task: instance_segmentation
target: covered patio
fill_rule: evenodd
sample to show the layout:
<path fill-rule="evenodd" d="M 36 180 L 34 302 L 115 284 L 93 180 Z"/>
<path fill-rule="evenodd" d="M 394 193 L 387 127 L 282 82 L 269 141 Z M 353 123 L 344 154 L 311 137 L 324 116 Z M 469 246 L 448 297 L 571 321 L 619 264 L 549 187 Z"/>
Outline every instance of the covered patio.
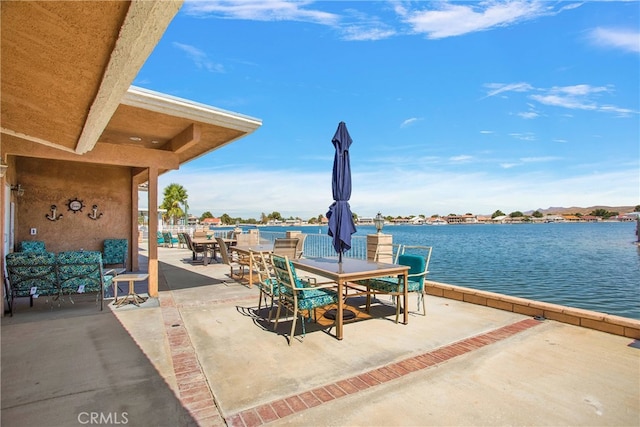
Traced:
<path fill-rule="evenodd" d="M 132 81 L 181 6 L 182 1 L 54 2 L 2 2 L 1 126 L 0 163 L 1 169 L 0 196 L 2 211 L 0 222 L 4 238 L 0 258 L 3 267 L 6 254 L 15 250 L 21 241 L 42 240 L 49 252 L 84 250 L 101 251 L 104 239 L 126 239 L 128 243 L 127 268 L 138 272 L 138 187 L 144 184 L 151 217 L 157 217 L 158 176 L 250 134 L 262 125 L 259 119 L 132 86 Z M 158 296 L 157 244 L 152 238 L 148 244 L 149 294 Z M 155 236 L 158 223 L 150 222 L 149 233 Z"/>

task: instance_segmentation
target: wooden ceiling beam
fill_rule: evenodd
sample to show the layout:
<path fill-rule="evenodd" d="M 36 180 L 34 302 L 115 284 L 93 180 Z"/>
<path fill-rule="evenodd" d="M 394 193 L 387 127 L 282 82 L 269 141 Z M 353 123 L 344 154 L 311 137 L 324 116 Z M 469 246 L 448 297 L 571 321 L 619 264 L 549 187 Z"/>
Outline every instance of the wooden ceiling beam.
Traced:
<path fill-rule="evenodd" d="M 165 146 L 164 149 L 171 151 L 177 154 L 189 149 L 194 146 L 200 142 L 202 130 L 202 126 L 197 124 L 191 124 L 181 132 L 170 140 Z"/>
<path fill-rule="evenodd" d="M 93 150 L 82 155 L 77 154 L 42 145 L 34 142 L 17 139 L 5 136 L 2 141 L 1 151 L 3 156 L 10 155 L 38 158 L 61 160 L 110 165 L 146 168 L 154 166 L 160 170 L 176 170 L 180 167 L 179 156 L 175 153 L 167 151 L 134 147 L 127 147 L 125 151 L 119 145 L 98 143 Z"/>

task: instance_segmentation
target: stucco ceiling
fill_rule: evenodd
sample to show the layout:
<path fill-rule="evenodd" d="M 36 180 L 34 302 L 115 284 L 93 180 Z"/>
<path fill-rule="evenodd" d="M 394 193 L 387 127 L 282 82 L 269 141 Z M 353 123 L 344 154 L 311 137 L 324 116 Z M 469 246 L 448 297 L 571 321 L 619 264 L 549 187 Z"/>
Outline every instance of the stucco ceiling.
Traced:
<path fill-rule="evenodd" d="M 181 6 L 182 1 L 134 1 L 1 1 L 1 83 L 0 87 L 2 154 L 26 155 L 27 150 L 19 144 L 45 146 L 44 156 L 52 156 L 50 148 L 69 154 L 97 153 L 108 162 L 107 153 L 129 149 L 134 150 L 135 156 L 118 156 L 121 163 L 132 157 L 131 166 L 140 166 L 140 149 L 175 153 L 179 163 L 183 163 L 250 133 L 262 125 L 259 120 L 129 86 Z"/>

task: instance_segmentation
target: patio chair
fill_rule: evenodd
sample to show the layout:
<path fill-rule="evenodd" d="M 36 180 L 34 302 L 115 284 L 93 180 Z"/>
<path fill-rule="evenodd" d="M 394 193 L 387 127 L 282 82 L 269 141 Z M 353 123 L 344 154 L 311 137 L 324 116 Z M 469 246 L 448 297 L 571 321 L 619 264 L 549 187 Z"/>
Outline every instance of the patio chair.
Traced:
<path fill-rule="evenodd" d="M 407 287 L 408 293 L 418 293 L 418 312 L 422 301 L 423 315 L 426 316 L 425 288 L 424 283 L 426 277 L 428 273 L 428 266 L 431 254 L 432 247 L 416 246 L 403 247 L 403 251 L 408 249 L 415 253 L 403 253 L 398 256 L 398 264 L 402 265 L 409 266 Z M 400 275 L 397 277 L 388 277 L 376 279 L 371 279 L 366 281 L 368 293 L 367 298 L 367 311 L 370 311 L 370 294 L 388 294 L 393 296 L 396 301 L 396 318 L 395 322 L 398 323 L 401 306 L 401 297 L 404 292 L 404 276 Z M 424 254 L 417 254 L 416 251 L 422 251 Z"/>
<path fill-rule="evenodd" d="M 306 240 L 307 234 L 302 233 L 304 234 L 300 234 L 298 238 L 298 242 L 296 248 L 296 253 L 295 258 L 301 258 L 303 254 L 304 248 L 304 244 Z"/>
<path fill-rule="evenodd" d="M 19 252 L 33 252 L 42 253 L 46 252 L 45 245 L 44 241 L 21 241 L 19 245 Z"/>
<path fill-rule="evenodd" d="M 317 283 L 314 279 L 305 280 L 298 278 L 295 268 L 288 257 L 272 254 L 271 259 L 279 289 L 278 309 L 277 310 L 274 330 L 276 330 L 282 308 L 293 313 L 292 325 L 287 344 L 291 345 L 294 335 L 297 317 L 300 312 L 307 311 L 309 315 L 310 320 L 313 316 L 314 321 L 318 318 L 315 314 L 317 308 L 329 306 L 337 303 L 339 297 L 336 291 L 332 289 L 336 284 L 332 282 Z M 302 332 L 303 338 L 306 334 L 304 317 L 300 313 L 302 324 Z"/>
<path fill-rule="evenodd" d="M 13 315 L 15 298 L 22 297 L 29 297 L 29 301 L 31 308 L 33 305 L 33 298 L 39 296 L 44 296 L 57 298 L 59 294 L 57 279 L 56 254 L 47 252 L 14 252 L 6 255 L 5 259 L 5 263 L 9 284 L 9 288 L 6 296 L 10 314 Z"/>
<path fill-rule="evenodd" d="M 126 271 L 126 265 L 128 253 L 128 239 L 104 239 L 103 244 L 102 259 L 104 268 L 105 266 L 121 265 Z"/>
<path fill-rule="evenodd" d="M 257 311 L 260 312 L 262 301 L 264 300 L 265 308 L 267 305 L 267 299 L 269 298 L 271 303 L 269 309 L 269 313 L 268 320 L 270 321 L 273 308 L 276 299 L 279 295 L 279 289 L 277 281 L 274 274 L 272 265 L 267 260 L 262 252 L 255 252 L 251 251 L 250 254 L 252 265 L 258 277 L 258 286 L 260 290 L 258 307 Z"/>
<path fill-rule="evenodd" d="M 179 239 L 177 237 L 173 237 L 172 233 L 169 230 L 168 232 L 164 232 L 162 233 L 165 247 L 173 247 L 175 243 L 176 244 L 179 243 Z"/>
<path fill-rule="evenodd" d="M 161 231 L 157 231 L 157 246 L 162 245 L 164 244 L 164 240 L 163 235 Z"/>
<path fill-rule="evenodd" d="M 247 246 L 258 245 L 259 243 L 259 235 L 254 233 L 244 233 L 240 234 L 236 234 L 236 245 L 239 246 Z"/>
<path fill-rule="evenodd" d="M 180 248 L 188 248 L 188 245 L 186 240 L 184 236 L 184 233 L 179 232 L 177 233 L 179 245 Z"/>
<path fill-rule="evenodd" d="M 374 256 L 374 262 L 380 262 L 397 264 L 399 256 L 402 250 L 402 244 L 394 244 L 392 243 L 386 244 L 378 244 Z"/>
<path fill-rule="evenodd" d="M 291 259 L 296 258 L 296 252 L 299 240 L 298 238 L 276 238 L 274 241 L 273 253 L 281 256 L 285 256 Z"/>
<path fill-rule="evenodd" d="M 204 260 L 205 252 L 208 250 L 206 246 L 201 244 L 197 244 L 192 241 L 191 236 L 187 233 L 182 233 L 184 238 L 187 243 L 187 248 L 192 251 L 192 261 L 195 262 L 202 261 L 204 264 Z M 202 254 L 202 259 L 198 261 L 198 254 Z"/>
<path fill-rule="evenodd" d="M 229 265 L 230 269 L 230 276 L 233 280 L 234 274 L 234 266 L 238 269 L 239 273 L 236 274 L 240 279 L 244 277 L 245 270 L 245 266 L 248 267 L 250 260 L 244 257 L 236 257 L 235 260 L 230 253 L 228 248 L 223 239 L 217 236 L 216 240 L 218 243 L 220 253 L 223 263 Z"/>
<path fill-rule="evenodd" d="M 207 236 L 207 235 L 206 231 L 202 230 L 196 230 L 195 232 L 194 230 L 193 237 L 196 238 L 206 238 Z"/>

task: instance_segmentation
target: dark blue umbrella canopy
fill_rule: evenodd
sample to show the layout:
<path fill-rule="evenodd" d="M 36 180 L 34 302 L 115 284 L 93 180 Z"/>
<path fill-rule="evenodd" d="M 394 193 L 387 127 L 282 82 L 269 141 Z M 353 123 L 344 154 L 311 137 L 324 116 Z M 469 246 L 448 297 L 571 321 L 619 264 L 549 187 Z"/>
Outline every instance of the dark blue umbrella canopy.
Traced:
<path fill-rule="evenodd" d="M 328 235 L 333 237 L 333 246 L 338 253 L 340 262 L 342 261 L 342 254 L 351 248 L 351 235 L 355 233 L 356 229 L 348 201 L 351 196 L 352 186 L 349 153 L 349 148 L 352 142 L 351 138 L 344 122 L 340 122 L 336 132 L 332 140 L 335 150 L 332 181 L 332 187 L 334 203 L 330 207 L 327 213 L 328 223 Z"/>

